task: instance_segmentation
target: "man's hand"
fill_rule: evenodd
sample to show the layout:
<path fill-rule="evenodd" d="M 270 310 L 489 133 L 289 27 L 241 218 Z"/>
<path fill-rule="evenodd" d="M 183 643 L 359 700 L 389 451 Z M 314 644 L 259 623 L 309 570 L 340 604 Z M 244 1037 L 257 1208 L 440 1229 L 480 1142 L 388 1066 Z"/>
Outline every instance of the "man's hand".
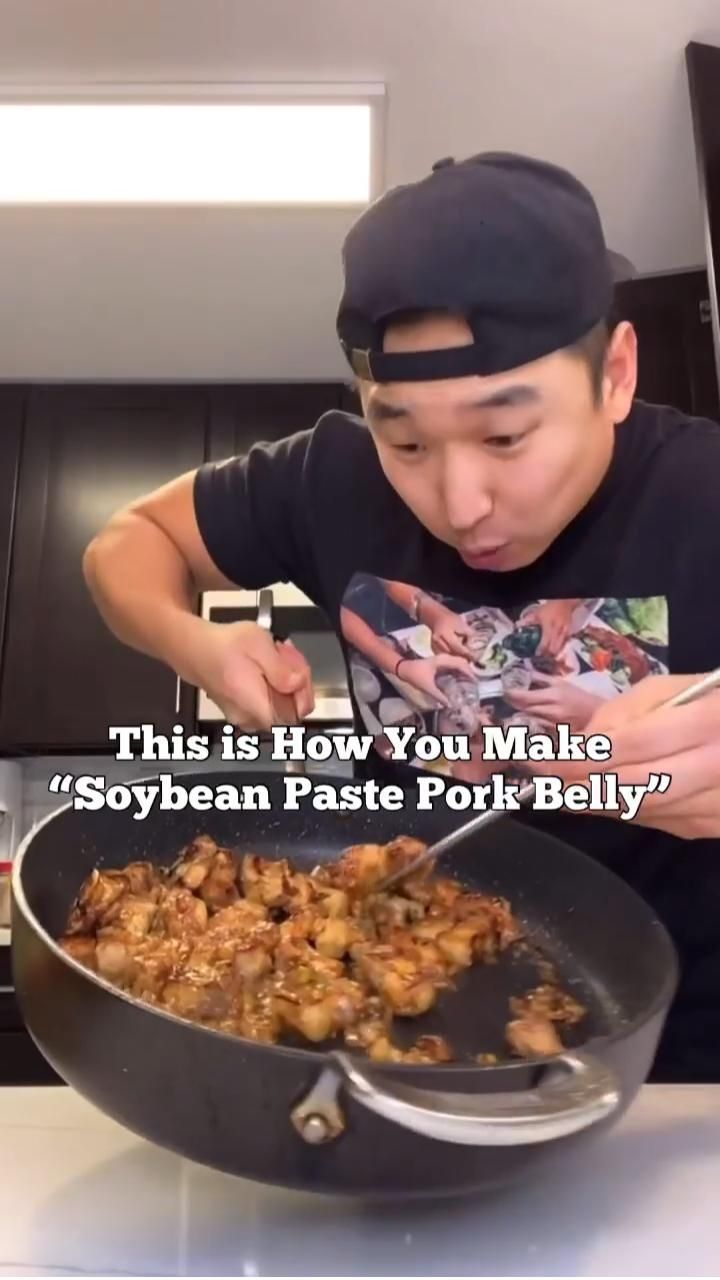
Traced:
<path fill-rule="evenodd" d="M 539 656 L 558 657 L 571 635 L 572 618 L 579 601 L 571 598 L 571 600 L 553 600 L 531 607 L 524 611 L 520 620 L 523 624 L 528 623 L 535 623 L 541 627 L 542 635 L 537 651 Z"/>
<path fill-rule="evenodd" d="M 311 671 L 303 655 L 290 641 L 277 643 L 266 630 L 253 623 L 214 624 L 209 622 L 201 629 L 194 628 L 189 664 L 195 682 L 218 705 L 229 723 L 247 731 L 266 731 L 275 725 L 294 724 L 308 715 L 315 705 Z"/>
<path fill-rule="evenodd" d="M 536 675 L 533 682 L 540 687 L 529 690 L 508 690 L 503 696 L 509 704 L 541 721 L 553 725 L 568 724 L 574 732 L 582 732 L 590 720 L 605 705 L 603 700 L 565 679 Z"/>
<path fill-rule="evenodd" d="M 671 775 L 671 784 L 665 793 L 649 793 L 645 798 L 634 821 L 639 825 L 655 828 L 685 839 L 720 837 L 720 691 L 714 692 L 684 707 L 664 707 L 660 705 L 696 681 L 699 676 L 659 676 L 646 678 L 626 693 L 605 703 L 585 727 L 584 734 L 605 733 L 612 741 L 612 758 L 603 767 L 603 771 L 616 773 L 620 783 L 646 784 L 650 773 Z M 560 775 L 566 783 L 586 781 L 589 772 L 598 772 L 598 765 L 590 761 L 576 762 L 551 761 L 531 766 L 534 772 Z"/>

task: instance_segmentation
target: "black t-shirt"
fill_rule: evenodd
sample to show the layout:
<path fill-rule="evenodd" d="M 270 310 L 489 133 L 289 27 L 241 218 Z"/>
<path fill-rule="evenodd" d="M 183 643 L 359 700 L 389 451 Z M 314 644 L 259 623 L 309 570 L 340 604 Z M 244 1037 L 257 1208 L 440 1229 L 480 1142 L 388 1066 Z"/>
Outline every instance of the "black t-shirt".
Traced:
<path fill-rule="evenodd" d="M 612 464 L 591 501 L 538 560 L 522 570 L 495 573 L 468 568 L 453 549 L 433 538 L 403 503 L 384 476 L 370 433 L 360 418 L 330 411 L 311 429 L 270 445 L 256 444 L 245 456 L 202 467 L 196 480 L 195 503 L 200 530 L 211 557 L 228 579 L 247 589 L 291 581 L 325 610 L 335 627 L 353 676 L 351 693 L 360 732 L 408 721 L 435 732 L 439 715 L 423 691 L 393 675 L 397 659 L 433 656 L 432 638 L 415 614 L 418 591 L 450 608 L 481 640 L 477 702 L 491 722 L 507 724 L 514 710 L 503 701 L 503 683 L 510 669 L 561 678 L 597 698 L 610 697 L 650 672 L 700 673 L 720 665 L 720 425 L 636 401 L 627 420 L 617 427 Z M 655 1066 L 654 1079 L 720 1080 L 720 841 L 685 841 L 607 817 L 528 811 L 520 819 L 557 835 L 601 860 L 642 894 L 668 926 L 680 954 L 683 978 Z M 551 600 L 576 600 L 571 637 L 554 668 L 537 660 L 538 615 L 524 611 Z M 378 751 L 364 769 L 380 779 L 406 781 L 412 769 L 384 759 Z"/>

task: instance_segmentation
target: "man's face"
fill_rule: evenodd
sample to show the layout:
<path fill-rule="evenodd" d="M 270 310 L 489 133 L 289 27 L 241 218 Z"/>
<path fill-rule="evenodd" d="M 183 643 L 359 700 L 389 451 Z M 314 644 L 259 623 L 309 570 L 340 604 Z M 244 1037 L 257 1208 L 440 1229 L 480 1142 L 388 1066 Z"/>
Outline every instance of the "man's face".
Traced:
<path fill-rule="evenodd" d="M 602 480 L 611 459 L 615 424 L 628 415 L 635 387 L 635 339 L 631 327 L 622 325 L 613 335 L 601 399 L 595 398 L 588 364 L 573 355 L 557 353 L 506 374 L 418 383 L 362 384 L 363 407 L 385 475 L 404 502 L 431 533 L 454 548 L 470 567 L 500 571 L 516 569 L 536 561 L 587 503 Z M 472 340 L 464 320 L 441 315 L 391 329 L 385 334 L 385 351 L 411 351 L 460 345 Z"/>

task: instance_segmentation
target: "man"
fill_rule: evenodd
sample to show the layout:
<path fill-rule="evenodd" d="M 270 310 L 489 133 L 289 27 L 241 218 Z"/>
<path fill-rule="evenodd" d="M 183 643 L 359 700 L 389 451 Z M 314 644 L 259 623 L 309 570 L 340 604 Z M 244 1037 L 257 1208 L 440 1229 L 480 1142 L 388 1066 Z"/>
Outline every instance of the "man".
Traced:
<path fill-rule="evenodd" d="M 168 663 L 181 678 L 205 689 L 234 724 L 251 729 L 306 716 L 312 705 L 312 676 L 301 653 L 250 624 L 215 626 L 191 614 L 190 602 L 195 591 L 291 580 L 326 609 L 351 654 L 353 639 L 343 635 L 343 620 L 363 609 L 365 660 L 377 637 L 395 647 L 379 678 L 397 678 L 424 653 L 397 643 L 398 620 L 431 640 L 424 657 L 457 649 L 451 636 L 478 612 L 518 619 L 492 650 L 492 662 L 546 663 L 567 655 L 566 665 L 552 670 L 606 690 L 585 728 L 613 730 L 613 767 L 623 780 L 640 781 L 652 770 L 674 776 L 668 794 L 649 798 L 633 825 L 602 816 L 531 812 L 522 817 L 599 857 L 643 894 L 666 922 L 680 951 L 684 979 L 656 1063 L 656 1079 L 720 1079 L 720 696 L 670 712 L 656 705 L 720 659 L 720 522 L 717 493 L 720 470 L 720 426 L 635 401 L 637 345 L 631 325 L 609 323 L 614 284 L 597 209 L 585 188 L 563 170 L 524 157 L 487 153 L 461 163 L 442 161 L 421 181 L 391 191 L 362 214 L 344 243 L 344 292 L 337 318 L 338 336 L 359 384 L 365 422 L 336 411 L 290 439 L 182 477 L 117 514 L 87 549 L 84 572 L 100 611 L 119 639 Z M 368 769 L 380 778 L 413 772 L 378 755 Z M 589 621 L 574 621 L 577 606 L 588 600 L 599 608 Z M 581 765 L 554 766 L 569 779 L 583 775 Z"/>

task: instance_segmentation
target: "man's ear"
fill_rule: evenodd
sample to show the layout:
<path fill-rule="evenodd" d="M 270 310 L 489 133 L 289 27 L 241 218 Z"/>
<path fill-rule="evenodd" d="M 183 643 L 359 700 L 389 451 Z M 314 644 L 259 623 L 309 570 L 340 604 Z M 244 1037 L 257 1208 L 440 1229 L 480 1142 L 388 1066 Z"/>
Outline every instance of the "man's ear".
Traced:
<path fill-rule="evenodd" d="M 604 405 L 608 410 L 614 422 L 618 423 L 624 421 L 631 409 L 637 385 L 638 349 L 636 330 L 629 321 L 621 321 L 611 333 L 606 356 L 602 387 Z"/>

